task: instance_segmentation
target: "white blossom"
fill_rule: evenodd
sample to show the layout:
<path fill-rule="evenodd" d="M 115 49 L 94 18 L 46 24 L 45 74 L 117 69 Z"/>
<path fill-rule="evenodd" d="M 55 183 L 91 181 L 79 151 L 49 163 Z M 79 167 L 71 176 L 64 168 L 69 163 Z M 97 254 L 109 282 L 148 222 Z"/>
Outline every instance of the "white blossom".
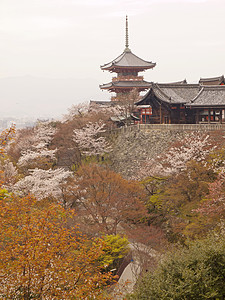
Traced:
<path fill-rule="evenodd" d="M 52 196 L 60 200 L 62 193 L 60 186 L 64 183 L 66 179 L 72 175 L 72 172 L 66 171 L 62 168 L 58 168 L 54 170 L 50 169 L 48 170 L 36 169 L 29 170 L 30 174 L 16 183 L 13 188 L 14 192 L 18 192 L 25 195 L 29 193 L 32 194 L 39 199 L 45 198 L 49 196 Z"/>
<path fill-rule="evenodd" d="M 104 130 L 105 124 L 101 121 L 98 122 L 92 123 L 88 123 L 85 128 L 79 129 L 75 129 L 74 132 L 74 141 L 77 143 L 80 150 L 83 154 L 88 155 L 103 155 L 103 154 L 111 151 L 111 148 L 109 144 L 104 136 L 100 135 L 106 131 L 105 128 Z"/>
<path fill-rule="evenodd" d="M 162 176 L 167 176 L 178 173 L 186 169 L 187 163 L 192 160 L 199 161 L 197 162 L 204 161 L 210 152 L 214 150 L 216 146 L 212 146 L 211 142 L 209 140 L 209 135 L 202 134 L 197 132 L 191 132 L 193 133 L 186 134 L 184 138 L 180 136 L 177 140 L 176 145 L 172 146 L 167 152 L 160 155 L 154 158 L 147 158 L 144 166 L 140 169 L 139 173 L 134 177 L 137 179 L 141 179 L 150 175 L 153 176 L 157 175 Z"/>
<path fill-rule="evenodd" d="M 12 162 L 7 159 L 4 163 L 4 170 L 5 176 L 9 177 L 8 178 L 17 176 L 18 173 L 16 168 L 13 164 Z"/>
<path fill-rule="evenodd" d="M 209 135 L 203 135 L 192 132 L 185 137 L 183 141 L 180 137 L 180 145 L 172 147 L 165 156 L 165 160 L 163 161 L 161 165 L 164 169 L 164 173 L 170 175 L 168 174 L 177 173 L 185 169 L 188 161 L 193 160 L 200 162 L 204 160 L 209 153 L 209 152 L 213 150 L 209 141 Z"/>
<path fill-rule="evenodd" d="M 22 156 L 19 158 L 18 163 L 19 166 L 23 166 L 27 164 L 31 161 L 41 157 L 45 157 L 51 159 L 51 160 L 55 160 L 55 154 L 57 150 L 51 150 L 43 149 L 37 152 L 29 150 L 22 152 Z"/>
<path fill-rule="evenodd" d="M 42 149 L 48 147 L 54 136 L 56 132 L 56 129 L 51 126 L 52 125 L 47 122 L 40 122 L 34 129 L 27 134 L 27 135 L 23 136 L 23 132 L 19 131 L 17 131 L 16 142 L 16 148 L 22 152 L 24 153 L 28 150 L 37 151 L 35 150 Z"/>
<path fill-rule="evenodd" d="M 10 188 L 11 185 L 15 183 L 18 173 L 17 169 L 9 159 L 7 159 L 1 162 L 0 163 L 0 168 L 3 172 L 4 180 L 4 187 L 9 188 Z"/>
<path fill-rule="evenodd" d="M 63 120 L 63 122 L 65 122 L 73 120 L 74 116 L 80 115 L 81 116 L 85 115 L 88 112 L 89 108 L 89 103 L 85 102 L 84 103 L 80 103 L 76 105 L 72 105 L 71 108 L 68 109 L 68 114 L 64 115 Z"/>
<path fill-rule="evenodd" d="M 36 140 L 36 145 L 38 148 L 38 144 L 41 143 L 47 145 L 52 141 L 52 139 L 56 132 L 56 129 L 51 126 L 52 125 L 47 122 L 41 122 L 35 127 L 35 131 L 34 133 Z"/>
<path fill-rule="evenodd" d="M 33 133 L 29 138 L 29 143 L 27 143 L 25 148 L 25 150 L 23 146 L 23 151 L 21 152 L 21 156 L 18 161 L 18 165 L 21 166 L 26 166 L 26 164 L 28 164 L 33 160 L 37 159 L 38 158 L 45 157 L 50 159 L 54 161 L 55 159 L 55 154 L 57 150 L 57 149 L 53 150 L 49 150 L 48 147 L 56 131 L 56 129 L 52 127 L 49 123 L 39 123 L 35 128 Z"/>

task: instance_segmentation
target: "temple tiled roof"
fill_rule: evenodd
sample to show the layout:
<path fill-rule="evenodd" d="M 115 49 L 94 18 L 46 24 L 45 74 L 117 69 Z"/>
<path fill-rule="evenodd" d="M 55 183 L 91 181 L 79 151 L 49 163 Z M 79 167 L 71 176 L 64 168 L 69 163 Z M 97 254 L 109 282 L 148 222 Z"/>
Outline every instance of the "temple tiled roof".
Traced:
<path fill-rule="evenodd" d="M 148 100 L 152 93 L 160 100 L 163 102 L 171 104 L 183 104 L 188 107 L 196 107 L 225 106 L 225 85 L 209 86 L 204 86 L 196 84 L 186 84 L 182 85 L 178 84 L 152 84 L 150 89 L 142 99 L 135 104 L 138 105 L 147 104 Z"/>
<path fill-rule="evenodd" d="M 165 83 L 160 83 L 161 85 L 165 84 L 166 85 L 172 85 L 183 84 L 187 84 L 187 80 L 185 79 L 180 81 L 175 82 Z"/>
<path fill-rule="evenodd" d="M 199 83 L 199 84 L 206 85 L 218 85 L 223 84 L 225 83 L 224 76 L 223 74 L 222 76 L 210 78 L 200 78 Z"/>
<path fill-rule="evenodd" d="M 184 104 L 192 99 L 196 97 L 199 92 L 199 85 L 197 84 L 153 84 L 148 92 L 141 100 L 136 103 L 137 105 L 144 104 L 149 95 L 153 92 L 157 98 L 164 102 L 174 104 Z"/>
<path fill-rule="evenodd" d="M 119 56 L 115 59 L 109 63 L 105 64 L 102 66 L 101 67 L 102 70 L 108 70 L 113 72 L 114 71 L 117 69 L 125 68 L 136 69 L 139 71 L 141 71 L 155 67 L 156 63 L 149 62 L 142 59 L 137 56 L 131 52 L 132 51 L 128 49 L 124 49 L 126 50 Z"/>
<path fill-rule="evenodd" d="M 225 86 L 203 86 L 197 96 L 194 98 L 188 103 L 185 104 L 188 106 L 198 107 L 205 106 L 225 106 Z"/>
<path fill-rule="evenodd" d="M 199 90 L 199 85 L 195 84 L 183 85 L 160 85 L 159 83 L 158 88 L 158 89 L 166 95 L 167 95 L 167 102 L 176 103 L 185 103 L 191 99 L 192 99 L 198 94 Z M 169 97 L 169 102 L 168 100 Z"/>

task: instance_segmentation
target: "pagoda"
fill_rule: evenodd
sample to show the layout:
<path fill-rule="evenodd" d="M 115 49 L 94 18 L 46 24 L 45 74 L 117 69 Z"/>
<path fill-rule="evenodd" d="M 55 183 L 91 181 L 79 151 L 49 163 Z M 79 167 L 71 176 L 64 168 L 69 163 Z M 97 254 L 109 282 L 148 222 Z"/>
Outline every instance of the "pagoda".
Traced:
<path fill-rule="evenodd" d="M 131 91 L 135 89 L 139 93 L 146 90 L 150 88 L 151 84 L 152 83 L 144 81 L 143 76 L 139 76 L 138 73 L 155 67 L 156 63 L 149 62 L 144 60 L 140 58 L 134 54 L 132 52 L 129 48 L 128 37 L 128 19 L 126 15 L 126 30 L 125 45 L 125 49 L 122 54 L 112 61 L 108 63 L 101 66 L 101 68 L 104 72 L 106 70 L 112 72 L 117 73 L 117 76 L 112 78 L 111 82 L 106 84 L 100 85 L 101 89 L 116 93 L 116 96 L 111 98 L 111 100 L 120 100 L 121 95 L 123 96 L 127 94 L 128 95 Z"/>

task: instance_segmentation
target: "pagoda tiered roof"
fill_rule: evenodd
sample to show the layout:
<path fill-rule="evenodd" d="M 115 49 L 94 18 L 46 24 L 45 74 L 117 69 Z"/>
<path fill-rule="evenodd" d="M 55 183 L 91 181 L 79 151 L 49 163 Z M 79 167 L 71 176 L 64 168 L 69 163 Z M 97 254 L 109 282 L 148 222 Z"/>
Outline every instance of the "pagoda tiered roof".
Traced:
<path fill-rule="evenodd" d="M 102 66 L 101 67 L 102 70 L 107 70 L 111 72 L 120 72 L 121 69 L 133 69 L 139 72 L 139 71 L 143 71 L 155 67 L 156 63 L 151 63 L 153 62 L 146 61 L 138 57 L 137 55 L 133 54 L 131 50 L 127 48 L 126 48 L 122 54 L 112 61 Z"/>
<path fill-rule="evenodd" d="M 143 80 L 141 81 L 116 81 L 101 85 L 100 86 L 101 89 L 106 89 L 112 91 L 114 91 L 114 89 L 118 90 L 119 89 L 129 89 L 136 88 L 140 89 L 145 90 L 151 87 L 151 83 Z"/>

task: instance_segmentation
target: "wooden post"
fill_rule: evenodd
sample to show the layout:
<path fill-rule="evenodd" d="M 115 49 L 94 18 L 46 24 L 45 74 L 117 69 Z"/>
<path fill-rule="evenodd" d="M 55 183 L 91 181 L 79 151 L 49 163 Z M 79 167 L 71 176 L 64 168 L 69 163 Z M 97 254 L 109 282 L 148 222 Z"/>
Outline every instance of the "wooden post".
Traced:
<path fill-rule="evenodd" d="M 209 107 L 208 112 L 208 123 L 210 123 L 210 119 L 211 117 L 210 113 L 211 111 Z"/>
<path fill-rule="evenodd" d="M 196 115 L 196 123 L 199 124 L 199 110 L 197 108 Z"/>
<path fill-rule="evenodd" d="M 161 106 L 161 102 L 160 104 L 160 124 L 162 124 L 162 115 Z"/>

